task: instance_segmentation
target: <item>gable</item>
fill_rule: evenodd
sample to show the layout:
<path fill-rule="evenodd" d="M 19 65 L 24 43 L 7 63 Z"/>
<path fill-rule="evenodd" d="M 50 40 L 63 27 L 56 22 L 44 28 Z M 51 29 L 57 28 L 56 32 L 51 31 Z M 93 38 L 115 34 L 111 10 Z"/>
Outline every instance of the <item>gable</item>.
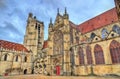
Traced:
<path fill-rule="evenodd" d="M 111 31 L 108 36 L 107 39 L 112 38 L 118 36 L 120 35 L 116 33 L 117 32 Z"/>
<path fill-rule="evenodd" d="M 101 40 L 102 39 L 98 36 L 95 36 L 92 41 L 92 42 L 96 42 Z"/>
<path fill-rule="evenodd" d="M 63 24 L 63 19 L 62 15 L 59 14 L 58 16 L 57 14 L 54 24 L 56 27 L 59 23 L 60 25 L 62 21 Z"/>

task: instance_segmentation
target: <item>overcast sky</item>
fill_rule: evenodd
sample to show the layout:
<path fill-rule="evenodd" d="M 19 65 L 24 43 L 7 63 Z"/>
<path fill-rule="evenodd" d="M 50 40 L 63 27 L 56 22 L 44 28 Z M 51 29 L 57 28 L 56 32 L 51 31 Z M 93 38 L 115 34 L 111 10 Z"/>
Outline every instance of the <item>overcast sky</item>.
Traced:
<path fill-rule="evenodd" d="M 19 43 L 23 43 L 23 41 L 25 33 L 26 26 L 26 22 L 28 15 L 29 12 L 32 12 L 34 16 L 36 16 L 39 21 L 43 21 L 45 26 L 45 30 L 44 35 L 45 33 L 45 37 L 44 39 L 46 40 L 48 36 L 48 27 L 49 19 L 52 18 L 54 22 L 57 12 L 57 8 L 61 9 L 60 10 L 60 13 L 63 14 L 64 12 L 64 8 L 67 7 L 67 11 L 69 15 L 70 20 L 76 24 L 79 24 L 104 12 L 114 7 L 114 0 L 0 0 L 0 39 L 5 40 L 6 40 Z"/>

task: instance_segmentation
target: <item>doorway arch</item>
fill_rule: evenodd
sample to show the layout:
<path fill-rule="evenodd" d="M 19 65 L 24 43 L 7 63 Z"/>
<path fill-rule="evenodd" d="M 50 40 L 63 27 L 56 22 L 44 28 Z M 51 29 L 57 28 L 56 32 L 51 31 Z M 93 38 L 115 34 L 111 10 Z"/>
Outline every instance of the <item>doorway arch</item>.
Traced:
<path fill-rule="evenodd" d="M 24 74 L 27 74 L 27 69 L 25 69 L 24 72 Z"/>

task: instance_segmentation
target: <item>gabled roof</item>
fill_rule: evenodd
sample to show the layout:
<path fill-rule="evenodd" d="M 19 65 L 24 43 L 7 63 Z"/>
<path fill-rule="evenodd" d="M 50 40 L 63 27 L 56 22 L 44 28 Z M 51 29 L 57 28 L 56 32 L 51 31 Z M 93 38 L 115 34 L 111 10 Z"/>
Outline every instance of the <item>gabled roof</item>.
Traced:
<path fill-rule="evenodd" d="M 63 19 L 63 16 L 61 14 L 57 14 L 54 24 L 60 20 L 61 19 Z"/>
<path fill-rule="evenodd" d="M 27 48 L 26 48 L 21 44 L 16 43 L 3 40 L 0 40 L 0 49 L 2 46 L 2 48 L 11 50 L 20 51 L 28 52 Z"/>
<path fill-rule="evenodd" d="M 83 23 L 77 26 L 79 27 L 76 27 L 82 32 L 80 33 L 84 33 L 83 34 L 97 29 L 105 26 L 106 25 L 110 24 L 114 22 L 118 21 L 117 12 L 116 13 L 116 8 L 114 8 L 112 9 L 107 11 L 102 14 L 99 15 Z"/>
<path fill-rule="evenodd" d="M 76 29 L 77 24 L 76 26 L 73 22 L 69 21 L 69 26 L 73 28 L 74 29 Z"/>

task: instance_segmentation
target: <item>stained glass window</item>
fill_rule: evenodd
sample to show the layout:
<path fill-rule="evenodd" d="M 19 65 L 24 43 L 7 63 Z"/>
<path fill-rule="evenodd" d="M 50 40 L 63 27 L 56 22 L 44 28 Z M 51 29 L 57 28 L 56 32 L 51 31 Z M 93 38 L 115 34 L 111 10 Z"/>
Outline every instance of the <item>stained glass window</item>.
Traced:
<path fill-rule="evenodd" d="M 96 64 L 105 64 L 103 51 L 101 46 L 97 44 L 96 43 L 94 50 L 95 60 Z"/>

